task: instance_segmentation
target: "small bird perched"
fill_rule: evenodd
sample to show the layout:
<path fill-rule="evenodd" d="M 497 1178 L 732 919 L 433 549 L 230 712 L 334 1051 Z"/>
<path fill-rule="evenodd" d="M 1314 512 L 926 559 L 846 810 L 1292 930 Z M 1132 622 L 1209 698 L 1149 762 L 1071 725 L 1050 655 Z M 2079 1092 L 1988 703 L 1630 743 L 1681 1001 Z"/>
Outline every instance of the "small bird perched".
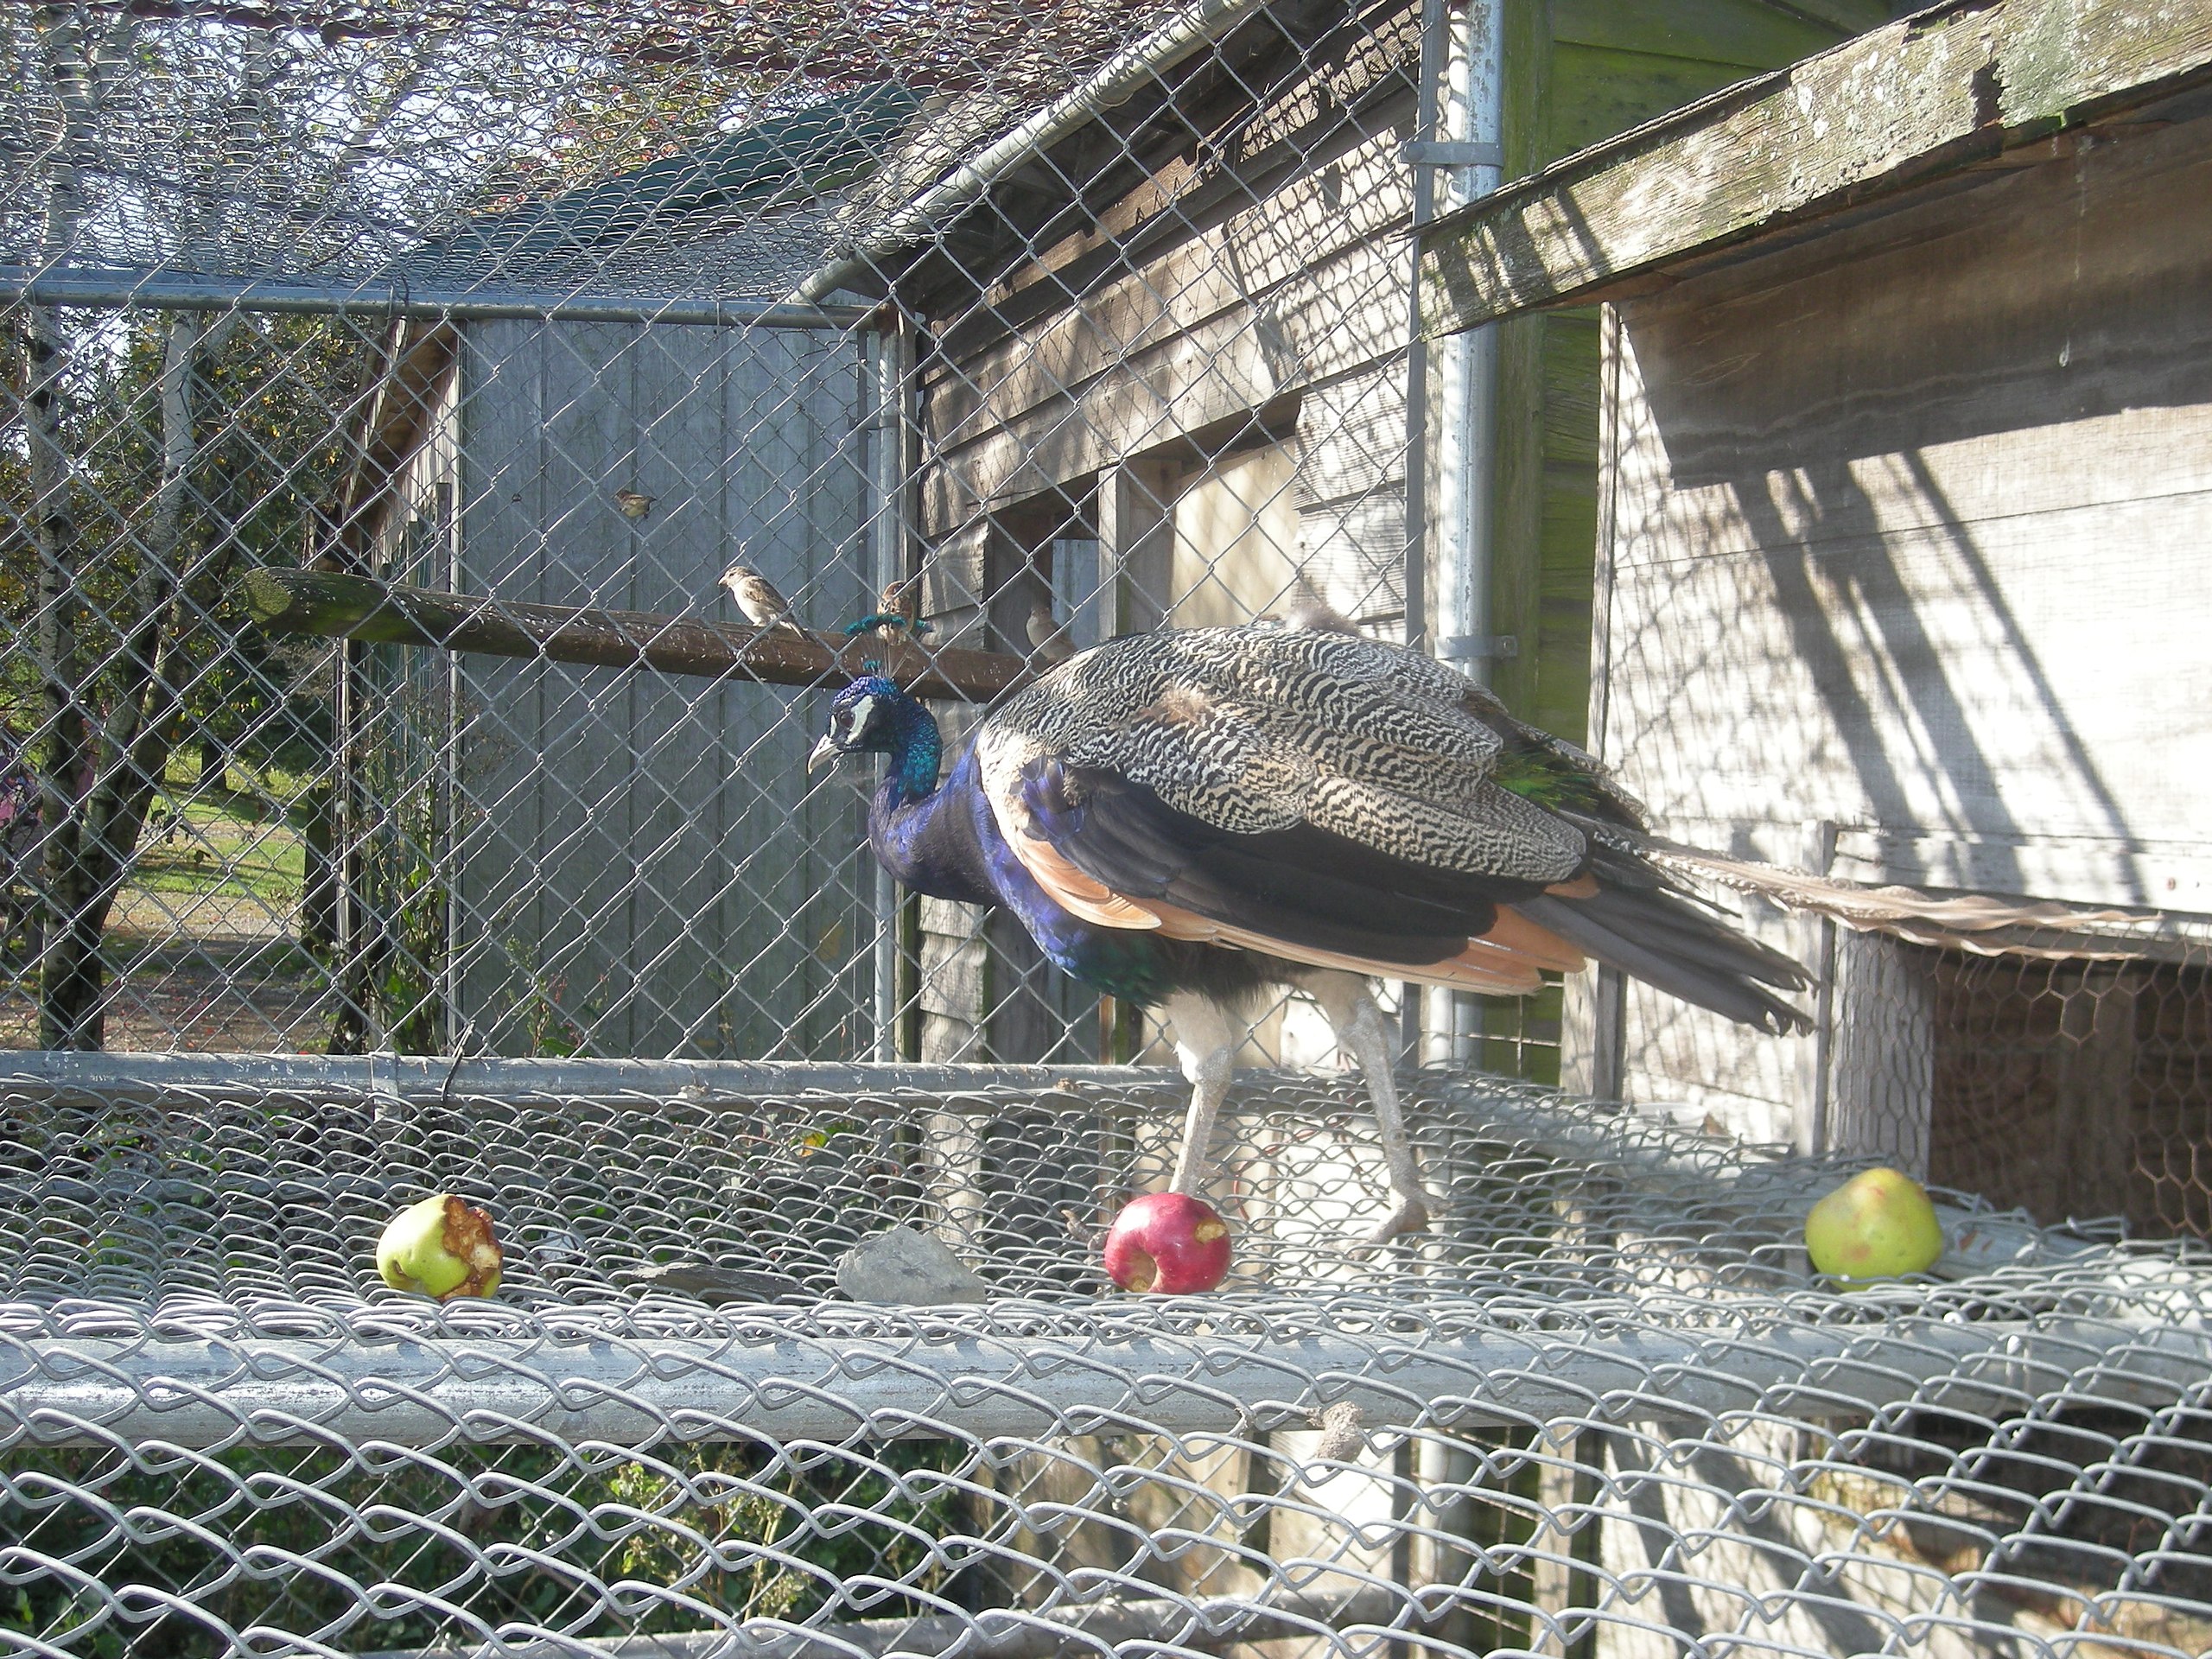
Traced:
<path fill-rule="evenodd" d="M 756 570 L 741 563 L 731 564 L 720 578 L 720 585 L 727 591 L 748 620 L 766 632 L 783 626 L 804 639 L 807 632 L 792 615 L 791 607 L 779 590 Z"/>
<path fill-rule="evenodd" d="M 894 580 L 885 586 L 880 597 L 882 613 L 899 619 L 900 624 L 911 630 L 916 626 L 918 618 L 921 597 L 921 582 L 918 577 Z"/>
<path fill-rule="evenodd" d="M 1039 596 L 1034 602 L 1025 624 L 1025 631 L 1036 657 L 1049 666 L 1066 662 L 1075 655 L 1075 646 L 1067 628 L 1055 622 L 1050 601 Z"/>
<path fill-rule="evenodd" d="M 880 609 L 847 626 L 843 632 L 849 639 L 872 629 L 885 644 L 895 643 L 902 631 L 911 639 L 916 639 L 933 631 L 931 624 L 919 620 L 921 583 L 919 576 L 891 582 L 884 587 L 880 597 Z"/>
<path fill-rule="evenodd" d="M 651 511 L 656 498 L 631 489 L 620 489 L 614 494 L 620 512 L 626 517 L 633 520 L 644 518 Z"/>
<path fill-rule="evenodd" d="M 1586 753 L 1515 719 L 1492 695 L 1450 668 L 1402 648 L 1325 628 L 1251 625 L 1125 636 L 1077 654 L 991 711 L 942 780 L 943 741 L 932 715 L 889 679 L 871 674 L 839 692 L 809 768 L 846 753 L 884 753 L 892 761 L 869 810 L 869 841 L 880 862 L 910 888 L 934 897 L 1011 908 L 1055 963 L 1085 983 L 1166 1016 L 1193 1096 L 1172 1190 L 1198 1192 L 1239 1033 L 1230 1014 L 1272 988 L 1294 986 L 1313 994 L 1366 1078 L 1397 1204 L 1374 1238 L 1424 1227 L 1433 1208 L 1396 1103 L 1391 1040 L 1366 983 L 1376 976 L 1491 994 L 1523 994 L 1593 957 L 1694 1003 L 1776 1033 L 1805 1027 L 1805 1016 L 1775 995 L 1808 982 L 1797 964 L 1730 928 L 1645 856 L 1642 811 Z"/>

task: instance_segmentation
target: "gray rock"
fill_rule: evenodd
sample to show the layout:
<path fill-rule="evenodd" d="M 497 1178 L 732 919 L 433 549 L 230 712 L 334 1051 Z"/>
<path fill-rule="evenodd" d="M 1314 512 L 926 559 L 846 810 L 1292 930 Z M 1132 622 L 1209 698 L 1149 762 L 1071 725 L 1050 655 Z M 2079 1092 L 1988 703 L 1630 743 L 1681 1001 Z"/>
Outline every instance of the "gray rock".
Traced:
<path fill-rule="evenodd" d="M 946 1245 L 936 1238 L 905 1226 L 897 1226 L 861 1241 L 839 1258 L 836 1274 L 838 1287 L 855 1302 L 904 1305 L 931 1305 L 982 1302 L 988 1288 Z"/>

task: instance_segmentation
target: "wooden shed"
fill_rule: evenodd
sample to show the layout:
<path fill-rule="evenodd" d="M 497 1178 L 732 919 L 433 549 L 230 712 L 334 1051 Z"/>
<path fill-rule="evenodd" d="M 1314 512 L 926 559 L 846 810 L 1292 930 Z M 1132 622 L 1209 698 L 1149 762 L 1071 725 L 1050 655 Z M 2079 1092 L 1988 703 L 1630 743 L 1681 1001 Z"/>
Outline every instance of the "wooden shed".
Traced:
<path fill-rule="evenodd" d="M 749 324 L 747 307 L 776 302 L 820 259 L 838 185 L 874 164 L 916 105 L 902 88 L 884 87 L 742 129 L 714 143 L 481 222 L 417 259 L 539 293 L 618 296 L 604 321 L 491 315 L 396 325 L 327 564 L 380 578 L 507 601 L 741 620 L 715 578 L 742 554 L 811 615 L 838 620 L 864 612 L 874 591 L 868 430 L 874 405 L 866 336 L 846 328 Z M 856 852 L 849 791 L 806 786 L 806 724 L 761 684 L 354 645 L 340 702 L 346 789 L 339 841 L 351 851 L 339 949 L 358 1043 L 493 1051 L 726 1058 L 863 1052 L 872 1041 L 874 876 Z"/>
<path fill-rule="evenodd" d="M 1424 318 L 1433 334 L 1605 301 L 1591 742 L 1679 839 L 1851 880 L 2053 901 L 2093 937 L 2035 953 L 1982 957 L 1751 906 L 1774 938 L 1821 969 L 1819 1030 L 1804 1039 L 1758 1039 L 1603 976 L 1573 999 L 1570 1080 L 1803 1145 L 1878 1152 L 2051 1219 L 2120 1213 L 2149 1229 L 2212 1229 L 2203 1162 L 2212 1144 L 2212 588 L 2201 569 L 2212 531 L 2212 7 L 2000 0 L 1934 8 L 1559 162 L 1431 230 L 1424 241 Z"/>
<path fill-rule="evenodd" d="M 1078 644 L 1117 632 L 1244 620 L 1281 610 L 1307 589 L 1381 636 L 1426 640 L 1435 619 L 1444 512 L 1424 480 L 1465 481 L 1451 458 L 1475 442 L 1496 486 L 1476 508 L 1493 550 L 1480 601 L 1489 628 L 1438 645 L 1483 671 L 1522 712 L 1579 736 L 1586 702 L 1598 389 L 1594 315 L 1529 315 L 1499 333 L 1491 439 L 1459 431 L 1441 403 L 1453 365 L 1414 340 L 1411 229 L 1449 194 L 1444 175 L 1483 164 L 1511 176 L 1721 86 L 1815 51 L 1888 16 L 1878 0 L 1669 0 L 1483 5 L 1430 17 L 1413 0 L 1215 0 L 1179 12 L 1052 106 L 1026 112 L 1028 144 L 1009 146 L 1012 116 L 967 124 L 986 137 L 950 159 L 940 143 L 888 166 L 858 251 L 817 280 L 890 295 L 918 336 L 918 556 L 932 573 L 931 610 L 992 648 L 1027 651 L 1026 619 L 1048 597 Z M 920 906 L 925 1056 L 1065 1057 L 1066 989 L 1041 972 L 1018 925 L 991 927 L 934 900 Z M 1442 150 L 1456 31 L 1497 32 L 1496 138 Z M 1490 1062 L 1542 1071 L 1553 1057 L 1557 1005 L 1494 1008 Z"/>

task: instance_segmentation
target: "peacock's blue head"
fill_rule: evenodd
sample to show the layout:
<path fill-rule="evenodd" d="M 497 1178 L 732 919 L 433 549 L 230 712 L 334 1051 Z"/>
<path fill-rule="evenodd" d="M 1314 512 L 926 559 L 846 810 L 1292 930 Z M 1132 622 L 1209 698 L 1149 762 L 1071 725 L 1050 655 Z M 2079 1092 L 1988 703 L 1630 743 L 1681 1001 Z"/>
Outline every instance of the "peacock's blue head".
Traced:
<path fill-rule="evenodd" d="M 923 706 L 887 677 L 869 673 L 855 679 L 833 698 L 827 729 L 807 759 L 808 772 L 849 753 L 882 753 L 893 757 L 899 791 L 912 798 L 925 795 L 935 787 L 941 755 L 941 741 L 936 722 Z"/>

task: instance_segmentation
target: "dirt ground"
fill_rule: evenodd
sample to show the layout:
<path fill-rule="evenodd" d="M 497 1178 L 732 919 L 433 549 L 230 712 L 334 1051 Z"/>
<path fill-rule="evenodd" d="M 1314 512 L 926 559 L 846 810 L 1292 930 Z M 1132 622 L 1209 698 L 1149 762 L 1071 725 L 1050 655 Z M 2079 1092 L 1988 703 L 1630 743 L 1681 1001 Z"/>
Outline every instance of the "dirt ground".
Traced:
<path fill-rule="evenodd" d="M 149 837 L 110 921 L 110 960 L 118 965 L 106 1020 L 105 1046 L 110 1051 L 322 1052 L 332 1027 L 327 971 L 296 943 L 302 848 L 296 831 L 245 798 L 206 794 L 182 807 L 169 834 Z M 0 956 L 0 1049 L 37 1046 L 34 966 L 18 939 Z"/>
<path fill-rule="evenodd" d="M 106 1017 L 105 1046 L 110 1051 L 321 1052 L 328 1039 L 331 1019 L 324 998 L 327 978 L 320 966 L 289 940 L 213 935 L 160 944 L 134 933 L 111 934 L 119 956 L 128 953 L 133 968 L 120 976 Z M 36 1009 L 29 986 L 12 980 L 0 986 L 0 1049 L 36 1047 Z"/>

